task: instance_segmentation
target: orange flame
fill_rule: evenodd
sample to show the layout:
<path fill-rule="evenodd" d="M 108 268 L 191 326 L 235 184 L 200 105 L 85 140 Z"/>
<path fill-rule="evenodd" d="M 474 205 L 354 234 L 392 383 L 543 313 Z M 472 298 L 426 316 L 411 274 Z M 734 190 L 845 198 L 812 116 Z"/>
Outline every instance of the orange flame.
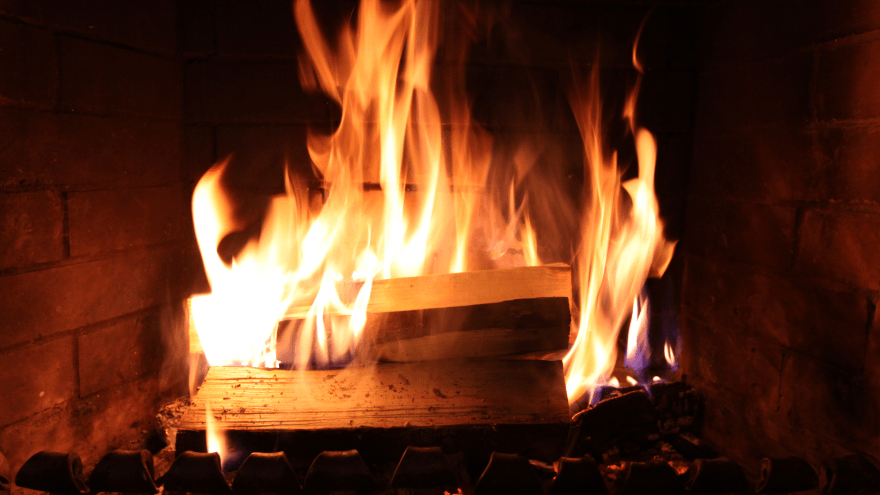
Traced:
<path fill-rule="evenodd" d="M 307 91 L 322 91 L 343 107 L 339 127 L 328 136 L 310 132 L 307 143 L 315 172 L 324 183 L 323 206 L 309 204 L 304 180 L 286 176 L 287 194 L 270 201 L 259 237 L 253 238 L 226 264 L 216 251 L 225 236 L 246 230 L 235 218 L 233 204 L 222 180 L 230 161 L 217 164 L 199 182 L 192 198 L 196 234 L 212 293 L 192 298 L 192 316 L 210 364 L 277 366 L 276 341 L 278 320 L 285 316 L 298 315 L 304 322 L 295 336 L 293 365 L 299 368 L 335 365 L 358 354 L 374 279 L 541 263 L 527 197 L 517 201 L 514 181 L 506 198 L 495 197 L 495 191 L 506 191 L 505 184 L 489 184 L 493 139 L 472 121 L 464 89 L 464 64 L 459 67 L 448 88 L 452 125 L 448 132 L 449 147 L 444 147 L 440 106 L 430 86 L 437 41 L 438 2 L 410 0 L 392 4 L 378 0 L 362 0 L 356 26 L 345 25 L 332 45 L 324 39 L 308 0 L 295 0 L 294 13 L 306 51 L 300 59 L 300 80 Z M 615 360 L 615 341 L 647 277 L 662 275 L 671 258 L 675 243 L 665 240 L 653 188 L 656 145 L 651 133 L 636 125 L 635 108 L 641 74 L 623 110 L 636 145 L 639 177 L 622 182 L 616 156 L 604 143 L 597 67 L 588 82 L 571 93 L 571 102 L 584 145 L 585 189 L 577 258 L 580 320 L 572 326 L 577 338 L 564 359 L 569 400 L 574 404 L 608 379 Z M 634 66 L 643 72 L 633 47 Z"/>
<path fill-rule="evenodd" d="M 355 27 L 344 26 L 332 48 L 323 37 L 308 0 L 296 0 L 293 11 L 304 42 L 305 56 L 300 58 L 300 79 L 305 90 L 322 91 L 343 106 L 340 125 L 330 136 L 310 133 L 307 144 L 316 172 L 325 183 L 323 206 L 309 214 L 303 181 L 287 176 L 287 196 L 272 199 L 259 238 L 249 241 L 229 266 L 222 261 L 215 250 L 224 236 L 244 229 L 235 223 L 230 198 L 221 181 L 229 161 L 217 165 L 201 179 L 192 198 L 196 234 L 213 293 L 192 298 L 193 319 L 210 364 L 276 365 L 276 328 L 280 317 L 297 315 L 304 320 L 303 330 L 296 333 L 294 367 L 329 366 L 357 354 L 373 279 L 539 263 L 536 236 L 523 200 L 516 204 L 513 183 L 507 206 L 486 193 L 492 142 L 486 133 L 470 121 L 463 69 L 450 89 L 450 113 L 458 123 L 449 133 L 449 152 L 444 148 L 439 105 L 429 86 L 436 48 L 438 3 L 407 0 L 393 6 L 379 0 L 363 0 Z M 379 184 L 366 191 L 364 184 Z"/>
<path fill-rule="evenodd" d="M 603 142 L 602 113 L 598 79 L 599 73 L 596 63 L 585 89 L 577 88 L 571 94 L 572 104 L 585 147 L 585 198 L 579 255 L 580 273 L 580 316 L 575 343 L 564 358 L 569 401 L 573 404 L 590 395 L 595 386 L 606 381 L 615 362 L 617 336 L 648 276 L 663 274 L 671 259 L 675 243 L 665 239 L 653 186 L 656 145 L 651 133 L 636 125 L 634 112 L 638 81 L 627 102 L 624 115 L 629 121 L 635 140 L 638 163 L 638 177 L 622 183 L 615 153 L 608 153 Z"/>
<path fill-rule="evenodd" d="M 206 403 L 206 444 L 208 453 L 218 453 L 221 459 L 221 466 L 225 464 L 228 448 L 225 435 L 213 413 L 210 404 Z"/>

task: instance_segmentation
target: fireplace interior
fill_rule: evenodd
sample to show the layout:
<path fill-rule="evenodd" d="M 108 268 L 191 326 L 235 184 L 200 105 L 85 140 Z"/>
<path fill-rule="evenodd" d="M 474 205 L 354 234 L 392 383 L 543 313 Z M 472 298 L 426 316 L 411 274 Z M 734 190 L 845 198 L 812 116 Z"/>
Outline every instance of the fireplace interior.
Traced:
<path fill-rule="evenodd" d="M 622 120 L 626 91 L 634 85 L 633 43 L 644 72 L 636 110 L 638 122 L 654 134 L 658 147 L 655 187 L 667 238 L 680 241 L 665 276 L 648 284 L 658 322 L 675 313 L 684 340 L 678 377 L 702 395 L 702 414 L 691 433 L 757 478 L 760 459 L 799 456 L 817 470 L 825 459 L 858 453 L 879 465 L 880 385 L 877 301 L 880 294 L 880 178 L 878 128 L 880 97 L 874 79 L 880 72 L 880 6 L 874 2 L 665 0 L 650 3 L 626 0 L 472 1 L 440 3 L 441 25 L 435 72 L 439 78 L 467 52 L 467 88 L 475 120 L 493 134 L 493 165 L 517 163 L 524 143 L 534 150 L 532 168 L 548 179 L 529 193 L 543 260 L 569 262 L 577 244 L 570 235 L 579 220 L 560 215 L 559 198 L 577 197 L 583 184 L 583 143 L 566 97 L 572 79 L 599 65 L 609 144 L 628 178 L 637 172 L 633 140 Z M 39 0 L 0 4 L 0 383 L 0 446 L 13 474 L 38 451 L 77 452 L 88 471 L 111 449 L 162 448 L 154 417 L 162 405 L 187 394 L 198 377 L 189 355 L 187 297 L 209 291 L 192 226 L 190 199 L 197 181 L 214 163 L 231 156 L 228 174 L 239 217 L 259 223 L 269 195 L 284 193 L 284 167 L 302 177 L 313 177 L 306 131 L 331 133 L 339 124 L 342 109 L 329 99 L 301 90 L 298 61 L 303 49 L 288 0 L 160 0 L 148 4 L 92 0 L 70 3 Z M 327 35 L 351 18 L 358 2 L 337 0 L 315 4 Z M 444 136 L 460 123 L 444 115 Z"/>

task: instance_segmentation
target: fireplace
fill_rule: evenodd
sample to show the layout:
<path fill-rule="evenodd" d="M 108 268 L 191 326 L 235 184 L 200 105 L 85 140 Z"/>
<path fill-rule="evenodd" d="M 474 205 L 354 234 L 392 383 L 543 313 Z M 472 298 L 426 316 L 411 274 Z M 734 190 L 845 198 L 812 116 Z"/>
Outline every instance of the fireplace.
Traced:
<path fill-rule="evenodd" d="M 878 414 L 874 403 L 877 278 L 874 258 L 877 182 L 872 162 L 876 99 L 871 88 L 879 10 L 865 1 L 838 7 L 663 1 L 652 8 L 632 2 L 514 2 L 444 3 L 439 68 L 452 63 L 454 40 L 473 34 L 467 80 L 476 119 L 496 136 L 497 161 L 514 160 L 518 143 L 540 143 L 536 167 L 552 170 L 556 189 L 572 196 L 580 190 L 582 145 L 564 93 L 566 74 L 589 71 L 598 53 L 609 114 L 622 113 L 626 86 L 633 83 L 632 43 L 645 20 L 637 54 L 645 69 L 638 106 L 639 120 L 658 140 L 656 190 L 667 237 L 682 240 L 663 281 L 649 285 L 656 302 L 670 292 L 685 336 L 681 371 L 706 399 L 702 438 L 749 469 L 762 457 L 804 456 L 815 467 L 828 457 L 853 453 L 877 455 L 870 425 Z M 76 451 L 92 467 L 110 449 L 147 445 L 158 406 L 184 393 L 188 384 L 185 297 L 207 289 L 191 225 L 189 199 L 197 179 L 214 163 L 232 154 L 230 172 L 242 211 L 259 219 L 268 195 L 283 192 L 283 163 L 304 176 L 312 173 L 305 141 L 306 129 L 333 129 L 341 115 L 336 104 L 300 90 L 296 57 L 301 47 L 288 1 L 185 0 L 140 7 L 97 1 L 74 9 L 40 2 L 0 8 L 0 89 L 4 148 L 0 149 L 1 313 L 0 364 L 4 378 L 0 391 L 17 405 L 0 410 L 0 448 L 15 470 L 37 450 Z M 634 169 L 635 157 L 624 128 L 611 127 L 607 134 L 623 165 Z M 356 3 L 340 1 L 321 6 L 328 30 L 337 26 Z M 572 250 L 572 241 L 560 233 L 540 249 L 551 258 Z"/>

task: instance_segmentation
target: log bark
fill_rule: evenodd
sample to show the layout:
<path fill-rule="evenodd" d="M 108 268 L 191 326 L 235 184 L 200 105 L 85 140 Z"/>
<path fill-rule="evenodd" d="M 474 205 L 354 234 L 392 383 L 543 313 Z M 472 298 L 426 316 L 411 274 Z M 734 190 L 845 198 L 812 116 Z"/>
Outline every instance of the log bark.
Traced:
<path fill-rule="evenodd" d="M 494 450 L 503 449 L 553 460 L 561 454 L 569 428 L 570 419 L 561 361 L 484 361 L 454 360 L 426 363 L 380 364 L 373 367 L 338 370 L 285 371 L 250 368 L 213 367 L 180 423 L 177 439 L 177 450 L 205 451 L 206 404 L 210 406 L 218 427 L 252 450 L 280 447 L 292 457 L 310 459 L 323 450 L 358 449 L 363 455 L 400 456 L 407 445 L 440 446 L 452 451 L 465 449 Z"/>
<path fill-rule="evenodd" d="M 569 266 L 561 264 L 380 280 L 374 282 L 368 303 L 366 324 L 362 334 L 362 351 L 379 361 L 404 362 L 437 359 L 495 356 L 565 350 L 569 344 L 571 279 Z M 278 358 L 283 362 L 292 361 L 291 345 L 305 318 L 309 308 L 300 306 L 288 312 L 287 321 L 280 326 Z"/>

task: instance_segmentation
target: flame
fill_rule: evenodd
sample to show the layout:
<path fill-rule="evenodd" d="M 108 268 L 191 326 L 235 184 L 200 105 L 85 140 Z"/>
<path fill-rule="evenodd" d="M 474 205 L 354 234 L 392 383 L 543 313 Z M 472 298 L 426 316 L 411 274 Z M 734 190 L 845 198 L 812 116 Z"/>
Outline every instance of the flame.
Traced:
<path fill-rule="evenodd" d="M 309 133 L 308 147 L 316 175 L 324 182 L 323 205 L 310 204 L 304 178 L 286 176 L 286 196 L 271 199 L 259 236 L 252 235 L 229 264 L 218 255 L 217 246 L 229 235 L 247 236 L 247 224 L 236 220 L 234 194 L 225 187 L 224 177 L 232 163 L 228 158 L 203 176 L 193 194 L 193 213 L 197 237 L 212 293 L 191 298 L 193 319 L 210 365 L 278 366 L 278 320 L 285 316 L 298 315 L 303 321 L 287 346 L 295 349 L 292 365 L 297 368 L 337 366 L 358 355 L 372 283 L 376 279 L 540 263 L 536 235 L 528 213 L 526 197 L 517 201 L 513 180 L 507 200 L 497 197 L 488 182 L 493 139 L 470 119 L 470 107 L 464 91 L 464 64 L 448 86 L 448 112 L 457 124 L 449 130 L 450 147 L 444 147 L 440 107 L 430 85 L 437 42 L 438 2 L 406 0 L 394 5 L 378 0 L 363 0 L 355 26 L 345 25 L 332 44 L 325 40 L 308 0 L 297 0 L 292 8 L 305 48 L 300 60 L 300 81 L 306 91 L 321 91 L 343 107 L 339 127 L 329 135 Z"/>
<path fill-rule="evenodd" d="M 664 345 L 664 356 L 666 361 L 670 368 L 677 368 L 675 353 L 671 345 L 667 341 Z"/>
<path fill-rule="evenodd" d="M 226 464 L 228 449 L 225 435 L 223 431 L 219 426 L 217 420 L 214 416 L 210 404 L 206 403 L 206 444 L 208 453 L 218 453 L 221 459 L 221 466 Z"/>
<path fill-rule="evenodd" d="M 625 366 L 641 377 L 643 373 L 650 364 L 651 352 L 648 333 L 650 316 L 650 307 L 647 290 L 643 289 L 639 294 L 633 303 L 633 307 L 627 339 L 627 343 L 625 359 Z"/>
<path fill-rule="evenodd" d="M 640 317 L 629 307 L 637 298 L 649 275 L 659 276 L 664 272 L 671 259 L 675 243 L 665 240 L 657 202 L 653 190 L 656 144 L 650 132 L 636 125 L 635 106 L 641 73 L 627 101 L 624 116 L 634 137 L 638 162 L 638 177 L 622 183 L 615 152 L 608 153 L 603 141 L 602 116 L 598 64 L 594 64 L 589 81 L 572 90 L 570 98 L 585 148 L 585 199 L 578 262 L 580 266 L 580 320 L 577 325 L 575 343 L 564 358 L 567 390 L 570 402 L 574 407 L 585 397 L 591 399 L 593 388 L 606 380 L 615 362 L 617 335 L 627 317 L 633 313 L 633 321 L 638 322 Z"/>
<path fill-rule="evenodd" d="M 269 200 L 258 236 L 237 214 L 234 194 L 223 182 L 232 160 L 219 163 L 201 178 L 192 198 L 196 234 L 212 293 L 191 298 L 192 316 L 210 365 L 278 366 L 278 321 L 293 314 L 301 320 L 286 347 L 294 349 L 291 365 L 298 368 L 339 366 L 357 358 L 368 315 L 366 311 L 374 279 L 539 264 L 537 235 L 528 206 L 528 196 L 516 187 L 524 172 L 504 185 L 490 179 L 493 138 L 471 119 L 464 81 L 464 64 L 447 64 L 455 73 L 447 78 L 446 97 L 437 99 L 430 88 L 437 41 L 438 2 L 406 0 L 391 4 L 377 0 L 362 0 L 355 25 L 345 24 L 332 44 L 325 39 L 308 0 L 296 0 L 292 9 L 305 47 L 300 61 L 300 79 L 304 90 L 325 93 L 342 107 L 340 125 L 329 135 L 311 132 L 307 143 L 315 174 L 323 184 L 321 206 L 312 201 L 304 177 L 285 176 L 286 194 Z M 638 157 L 638 176 L 623 183 L 616 156 L 604 143 L 597 63 L 589 79 L 570 92 L 570 99 L 584 145 L 584 191 L 576 264 L 579 318 L 572 326 L 576 341 L 564 357 L 567 392 L 572 405 L 591 395 L 594 387 L 608 380 L 615 363 L 615 341 L 628 316 L 635 326 L 626 356 L 634 359 L 647 333 L 647 302 L 639 300 L 646 278 L 662 275 L 669 263 L 676 243 L 665 240 L 653 189 L 656 146 L 653 135 L 636 124 L 635 109 L 642 71 L 634 45 L 633 60 L 639 75 L 623 110 Z M 230 236 L 245 240 L 229 260 L 218 255 L 218 248 Z M 439 100 L 449 104 L 444 110 L 453 123 L 444 138 Z M 514 160 L 520 173 L 535 150 L 522 150 Z M 668 345 L 667 358 L 676 356 L 681 343 Z"/>

